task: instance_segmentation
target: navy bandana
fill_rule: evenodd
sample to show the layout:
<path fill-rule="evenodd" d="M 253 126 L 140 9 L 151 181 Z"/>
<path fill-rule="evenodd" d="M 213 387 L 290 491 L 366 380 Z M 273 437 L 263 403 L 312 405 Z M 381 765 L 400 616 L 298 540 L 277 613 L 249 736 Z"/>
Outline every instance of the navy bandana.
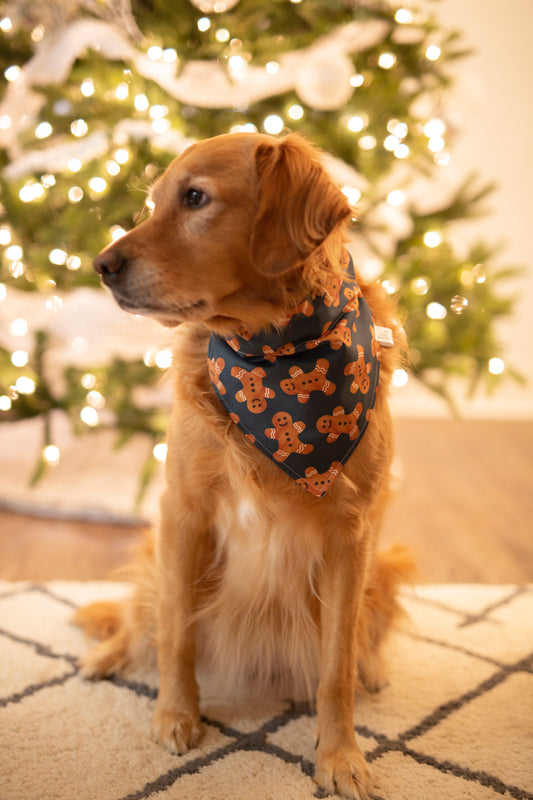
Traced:
<path fill-rule="evenodd" d="M 232 338 L 211 334 L 208 352 L 209 373 L 215 391 L 232 419 L 249 439 L 299 484 L 318 497 L 323 496 L 361 440 L 374 406 L 378 382 L 380 353 L 371 312 L 357 285 L 351 257 L 345 252 L 342 265 L 346 270 L 346 278 L 334 277 L 324 294 L 305 301 L 288 314 L 286 323 L 281 329 L 255 334 L 241 327 Z"/>

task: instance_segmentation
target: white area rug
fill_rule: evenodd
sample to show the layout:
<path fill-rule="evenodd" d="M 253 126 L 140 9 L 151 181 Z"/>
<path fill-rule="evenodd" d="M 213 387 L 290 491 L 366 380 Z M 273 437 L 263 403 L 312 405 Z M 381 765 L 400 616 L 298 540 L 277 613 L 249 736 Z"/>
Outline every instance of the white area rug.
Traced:
<path fill-rule="evenodd" d="M 127 588 L 123 584 L 54 582 L 42 585 L 0 582 L 0 800 L 305 800 L 326 796 L 313 784 L 313 710 L 307 706 L 261 698 L 253 704 L 232 705 L 208 687 L 202 687 L 202 711 L 207 733 L 198 748 L 181 757 L 170 755 L 151 741 L 150 723 L 155 697 L 156 675 L 91 683 L 80 678 L 75 659 L 85 648 L 84 635 L 69 622 L 73 608 L 91 600 L 121 595 Z M 466 585 L 421 586 L 405 595 L 405 606 L 411 618 L 410 625 L 392 636 L 389 645 L 391 684 L 378 695 L 359 698 L 354 725 L 374 775 L 374 800 L 533 800 L 533 587 Z"/>

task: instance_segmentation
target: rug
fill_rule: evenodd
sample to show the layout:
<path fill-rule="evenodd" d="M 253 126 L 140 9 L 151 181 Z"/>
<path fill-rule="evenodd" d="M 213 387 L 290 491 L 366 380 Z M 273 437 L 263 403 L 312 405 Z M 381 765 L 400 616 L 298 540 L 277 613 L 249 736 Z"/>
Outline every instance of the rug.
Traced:
<path fill-rule="evenodd" d="M 74 608 L 94 599 L 122 596 L 128 587 L 118 583 L 51 582 L 44 585 L 0 582 L 0 800 L 297 800 L 310 800 L 327 796 L 313 784 L 313 709 L 308 705 L 262 697 L 253 702 L 232 704 L 209 686 L 202 686 L 202 711 L 206 732 L 200 746 L 183 756 L 173 756 L 151 741 L 150 721 L 155 699 L 156 675 L 142 675 L 93 683 L 81 679 L 75 662 L 86 646 L 84 635 L 69 622 Z M 359 697 L 354 722 L 358 738 L 373 772 L 373 800 L 489 800 L 533 798 L 533 587 L 470 585 L 419 586 L 402 596 L 410 621 L 391 636 L 388 645 L 390 684 L 377 695 Z"/>

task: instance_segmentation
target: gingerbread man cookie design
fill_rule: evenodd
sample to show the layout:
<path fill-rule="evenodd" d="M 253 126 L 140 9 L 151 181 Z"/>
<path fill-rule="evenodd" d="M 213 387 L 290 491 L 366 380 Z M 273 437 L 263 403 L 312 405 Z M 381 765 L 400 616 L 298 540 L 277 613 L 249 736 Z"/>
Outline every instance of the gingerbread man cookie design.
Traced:
<path fill-rule="evenodd" d="M 342 434 L 347 434 L 352 442 L 359 436 L 360 432 L 358 425 L 358 421 L 363 409 L 362 403 L 359 402 L 351 413 L 346 413 L 343 407 L 339 406 L 334 409 L 332 415 L 324 415 L 318 419 L 316 427 L 319 432 L 327 434 L 327 442 L 334 442 Z"/>
<path fill-rule="evenodd" d="M 300 441 L 299 436 L 307 426 L 302 422 L 294 422 L 290 414 L 283 412 L 278 412 L 272 419 L 273 428 L 269 428 L 265 430 L 265 435 L 271 439 L 275 439 L 278 443 L 278 450 L 273 453 L 273 458 L 279 462 L 285 461 L 291 453 L 302 454 L 307 454 L 313 451 L 313 445 L 307 444 Z"/>
<path fill-rule="evenodd" d="M 361 345 L 357 345 L 357 349 L 358 357 L 357 361 L 351 362 L 344 368 L 344 375 L 353 375 L 353 380 L 350 386 L 350 392 L 355 393 L 359 390 L 363 395 L 368 393 L 370 386 L 369 374 L 371 370 L 371 362 L 365 363 L 365 357 L 364 350 Z"/>
<path fill-rule="evenodd" d="M 296 481 L 297 484 L 301 485 L 317 497 L 322 497 L 328 489 L 333 481 L 339 474 L 342 468 L 342 464 L 336 461 L 332 463 L 327 471 L 323 473 L 319 473 L 314 467 L 310 467 L 305 470 L 305 478 L 301 478 Z"/>
<path fill-rule="evenodd" d="M 344 346 L 350 347 L 351 343 L 351 333 L 346 319 L 342 319 L 328 334 L 329 322 L 324 326 L 320 338 L 306 342 L 306 349 L 312 349 L 320 344 L 324 341 L 328 341 L 332 349 L 337 350 Z"/>
<path fill-rule="evenodd" d="M 262 347 L 265 359 L 271 363 L 274 363 L 277 357 L 285 355 L 291 355 L 295 353 L 295 349 L 293 343 L 288 343 L 274 350 L 268 345 Z"/>
<path fill-rule="evenodd" d="M 305 403 L 308 401 L 312 391 L 321 391 L 328 396 L 334 393 L 336 389 L 335 384 L 327 379 L 327 374 L 329 366 L 327 359 L 318 359 L 315 368 L 311 371 L 305 374 L 300 367 L 292 367 L 289 371 L 291 378 L 282 380 L 280 383 L 282 390 L 289 395 L 297 395 L 298 402 Z"/>
<path fill-rule="evenodd" d="M 221 394 L 225 394 L 226 390 L 220 379 L 220 376 L 223 371 L 225 366 L 225 362 L 223 358 L 219 358 L 217 359 L 208 359 L 208 370 L 210 379 Z"/>
<path fill-rule="evenodd" d="M 242 389 L 235 394 L 235 397 L 238 402 L 245 402 L 249 411 L 254 414 L 260 414 L 267 408 L 267 398 L 275 398 L 275 392 L 271 389 L 263 385 L 263 380 L 266 376 L 266 371 L 259 366 L 250 371 L 237 367 L 233 367 L 230 374 L 242 383 Z"/>

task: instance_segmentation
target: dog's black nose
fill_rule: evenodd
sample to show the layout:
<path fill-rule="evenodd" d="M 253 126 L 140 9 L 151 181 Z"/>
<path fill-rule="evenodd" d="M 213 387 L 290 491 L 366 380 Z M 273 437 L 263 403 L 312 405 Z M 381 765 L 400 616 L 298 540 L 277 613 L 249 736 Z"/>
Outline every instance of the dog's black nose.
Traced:
<path fill-rule="evenodd" d="M 105 280 L 111 280 L 117 277 L 121 271 L 125 268 L 127 261 L 119 251 L 109 248 L 101 253 L 94 259 L 93 264 L 95 271 Z"/>

